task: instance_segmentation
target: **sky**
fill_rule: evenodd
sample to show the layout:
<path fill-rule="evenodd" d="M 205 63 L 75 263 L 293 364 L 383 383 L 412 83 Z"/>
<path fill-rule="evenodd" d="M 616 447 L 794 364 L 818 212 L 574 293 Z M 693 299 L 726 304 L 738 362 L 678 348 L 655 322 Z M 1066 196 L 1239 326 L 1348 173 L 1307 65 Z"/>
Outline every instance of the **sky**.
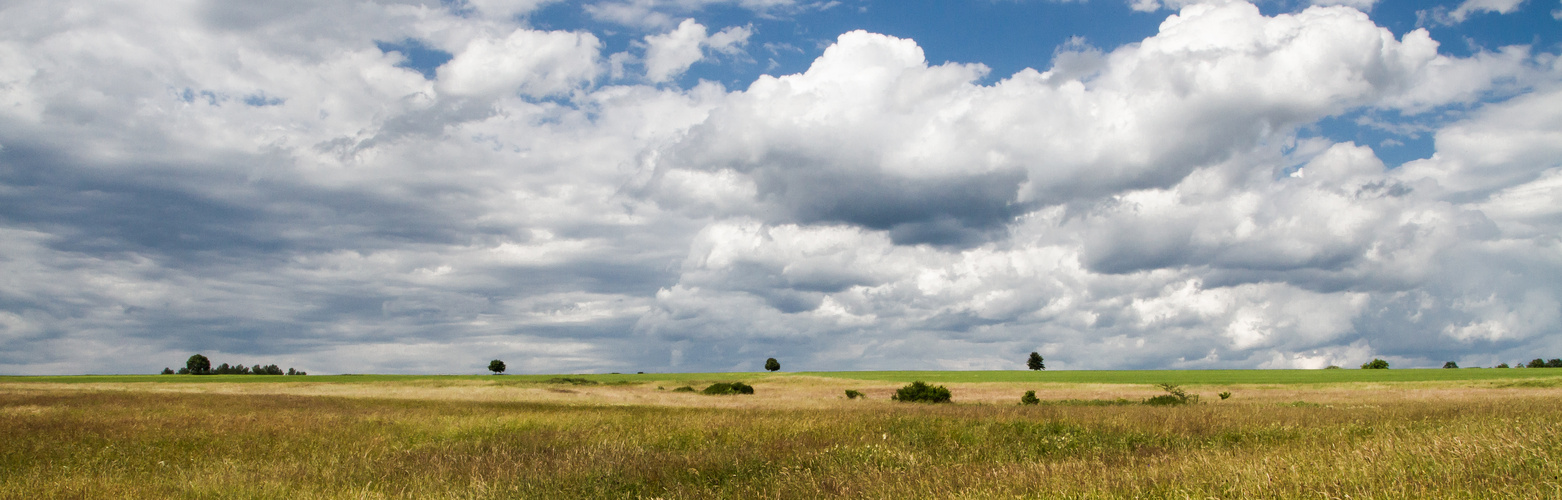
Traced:
<path fill-rule="evenodd" d="M 1379 357 L 1396 367 L 1485 366 L 1562 356 L 1562 8 L 1559 0 L 1210 0 L 436 0 L 118 1 L 11 0 L 0 5 L 0 374 L 155 373 L 200 352 L 216 363 L 272 364 L 320 373 L 483 374 L 491 358 L 505 360 L 511 373 L 758 371 L 773 356 L 788 370 L 1021 370 L 1029 352 L 1042 353 L 1049 369 L 1350 368 Z"/>

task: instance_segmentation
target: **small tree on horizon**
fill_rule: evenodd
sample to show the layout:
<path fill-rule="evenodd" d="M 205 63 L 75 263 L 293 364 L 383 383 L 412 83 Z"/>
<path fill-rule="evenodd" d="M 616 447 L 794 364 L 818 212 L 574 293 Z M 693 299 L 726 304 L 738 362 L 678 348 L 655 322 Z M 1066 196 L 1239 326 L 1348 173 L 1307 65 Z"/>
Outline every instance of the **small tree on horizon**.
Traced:
<path fill-rule="evenodd" d="M 1027 361 L 1027 367 L 1031 370 L 1045 370 L 1044 359 L 1038 352 L 1031 352 Z"/>
<path fill-rule="evenodd" d="M 505 371 L 506 369 L 506 365 L 502 360 L 494 359 L 489 363 L 488 368 L 492 372 L 497 375 Z"/>
<path fill-rule="evenodd" d="M 211 368 L 210 359 L 201 354 L 196 354 L 187 359 L 186 369 L 189 374 L 200 375 L 210 374 Z"/>
<path fill-rule="evenodd" d="M 1455 369 L 1460 368 L 1455 361 L 1449 361 L 1444 364 L 1442 368 L 1447 369 Z"/>
<path fill-rule="evenodd" d="M 1388 369 L 1390 364 L 1386 361 L 1378 358 L 1368 362 L 1361 365 L 1361 369 Z"/>
<path fill-rule="evenodd" d="M 773 358 L 769 358 L 765 361 L 764 368 L 769 371 L 772 372 L 778 371 L 781 367 L 781 366 L 777 359 L 772 357 Z"/>

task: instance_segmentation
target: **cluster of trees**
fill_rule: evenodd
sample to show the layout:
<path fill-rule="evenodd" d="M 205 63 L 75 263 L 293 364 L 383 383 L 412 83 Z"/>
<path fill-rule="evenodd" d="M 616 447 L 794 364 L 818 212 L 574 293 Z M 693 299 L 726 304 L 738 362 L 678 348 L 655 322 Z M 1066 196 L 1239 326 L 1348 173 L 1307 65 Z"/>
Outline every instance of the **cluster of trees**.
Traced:
<path fill-rule="evenodd" d="M 208 358 L 201 354 L 195 354 L 188 359 L 185 366 L 177 371 L 166 367 L 161 373 L 165 375 L 169 374 L 192 375 L 222 375 L 226 374 L 247 375 L 307 375 L 306 372 L 289 368 L 284 372 L 281 368 L 274 364 L 264 366 L 257 364 L 252 367 L 240 364 L 231 366 L 227 363 L 223 363 L 214 368 Z"/>
<path fill-rule="evenodd" d="M 1562 358 L 1555 358 L 1547 360 L 1536 358 L 1527 363 L 1517 363 L 1516 366 L 1523 368 L 1562 368 Z M 1374 359 L 1373 361 L 1363 364 L 1360 368 L 1367 369 L 1388 369 L 1389 363 L 1381 359 Z M 1458 364 L 1454 361 L 1448 361 L 1441 367 L 1445 369 L 1455 369 L 1459 368 Z M 1509 364 L 1505 363 L 1501 363 L 1494 368 L 1510 368 Z M 1335 365 L 1328 368 L 1338 368 Z"/>

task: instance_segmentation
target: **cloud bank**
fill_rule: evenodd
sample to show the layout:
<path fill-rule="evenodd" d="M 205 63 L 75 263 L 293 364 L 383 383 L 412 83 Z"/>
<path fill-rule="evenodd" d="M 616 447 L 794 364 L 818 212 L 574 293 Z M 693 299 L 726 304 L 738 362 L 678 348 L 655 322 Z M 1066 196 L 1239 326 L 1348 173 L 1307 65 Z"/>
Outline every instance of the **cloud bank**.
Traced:
<path fill-rule="evenodd" d="M 166 9 L 115 1 L 87 11 L 56 2 L 14 2 L 0 19 L 0 309 L 0 373 L 154 372 L 197 351 L 224 362 L 273 363 L 327 372 L 466 373 L 501 357 L 517 372 L 753 370 L 768 356 L 793 369 L 1014 369 L 1034 350 L 1056 368 L 1317 368 L 1383 357 L 1400 366 L 1491 365 L 1562 352 L 1562 71 L 1557 57 L 1519 46 L 1448 57 L 1425 29 L 1395 36 L 1347 1 L 1271 16 L 1244 2 L 1186 4 L 1143 41 L 1105 50 L 1062 47 L 1053 67 L 995 76 L 979 62 L 930 64 L 916 41 L 862 31 L 843 33 L 802 73 L 760 77 L 744 88 L 669 83 L 709 54 L 742 55 L 750 29 L 639 16 L 656 29 L 628 53 L 607 54 L 597 34 L 532 27 L 524 16 L 546 2 L 485 2 L 471 4 L 477 16 L 436 3 L 317 3 L 274 9 L 193 1 Z M 1328 141 L 1313 133 L 1320 121 L 1361 111 L 1451 117 L 1434 132 L 1435 155 L 1387 166 L 1367 144 Z M 411 40 L 452 54 L 429 78 L 375 42 Z M 619 2 L 587 8 L 595 16 L 686 12 L 712 2 Z M 614 75 L 614 58 L 644 61 L 645 75 Z M 788 2 L 741 2 L 757 12 L 804 7 Z"/>

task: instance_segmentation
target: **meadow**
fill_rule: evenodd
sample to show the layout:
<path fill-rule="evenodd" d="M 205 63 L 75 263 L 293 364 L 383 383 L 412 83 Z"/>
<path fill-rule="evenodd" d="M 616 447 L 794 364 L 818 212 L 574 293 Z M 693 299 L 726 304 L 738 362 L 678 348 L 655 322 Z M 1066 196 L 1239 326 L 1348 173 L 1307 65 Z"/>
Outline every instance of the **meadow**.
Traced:
<path fill-rule="evenodd" d="M 0 377 L 0 498 L 1334 498 L 1562 498 L 1562 369 L 1462 369 L 1458 370 L 1327 370 L 1168 372 L 893 372 L 471 376 L 142 376 Z M 948 385 L 956 403 L 935 405 L 891 402 L 888 395 L 911 378 Z M 1160 393 L 1154 383 L 1180 383 L 1202 401 L 1184 406 L 1147 406 L 1137 402 Z M 741 380 L 757 388 L 752 396 L 709 396 L 673 390 Z M 1025 390 L 1036 390 L 1042 405 L 1016 405 Z M 845 399 L 846 388 L 866 393 L 867 399 Z"/>

